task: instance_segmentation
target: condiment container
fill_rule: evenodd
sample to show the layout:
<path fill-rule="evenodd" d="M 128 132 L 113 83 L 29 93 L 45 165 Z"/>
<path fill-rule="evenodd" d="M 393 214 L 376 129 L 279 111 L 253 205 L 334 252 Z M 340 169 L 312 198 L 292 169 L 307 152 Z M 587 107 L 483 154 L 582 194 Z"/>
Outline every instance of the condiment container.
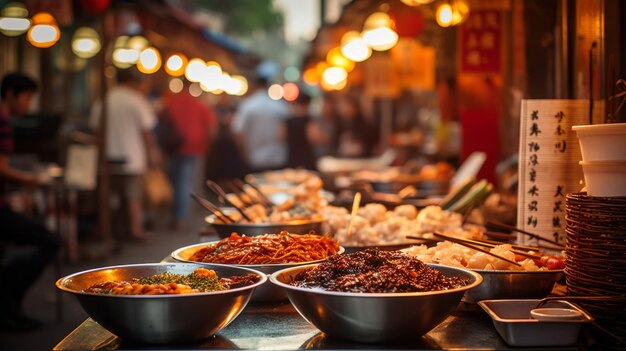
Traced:
<path fill-rule="evenodd" d="M 580 125 L 571 127 L 577 134 L 580 144 L 583 161 L 607 161 L 626 160 L 626 123 L 610 123 L 608 124 Z"/>
<path fill-rule="evenodd" d="M 588 196 L 609 197 L 626 196 L 626 160 L 621 161 L 581 161 L 579 162 L 583 169 Z"/>
<path fill-rule="evenodd" d="M 492 318 L 494 326 L 499 334 L 509 346 L 525 347 L 567 346 L 575 344 L 578 339 L 580 329 L 583 324 L 593 321 L 592 317 L 586 312 L 575 305 L 565 301 L 551 301 L 544 304 L 541 308 L 574 310 L 579 313 L 578 318 L 567 317 L 559 319 L 554 318 L 549 321 L 536 319 L 530 314 L 541 300 L 537 299 L 527 300 L 484 300 L 477 303 Z"/>

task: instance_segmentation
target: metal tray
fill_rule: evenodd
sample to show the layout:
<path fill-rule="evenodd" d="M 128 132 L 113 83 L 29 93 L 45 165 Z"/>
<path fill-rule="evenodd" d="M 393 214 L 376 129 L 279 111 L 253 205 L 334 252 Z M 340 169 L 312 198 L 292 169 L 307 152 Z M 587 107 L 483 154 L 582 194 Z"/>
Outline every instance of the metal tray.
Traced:
<path fill-rule="evenodd" d="M 552 322 L 540 321 L 533 318 L 529 312 L 542 300 L 537 299 L 527 300 L 485 300 L 478 303 L 492 319 L 496 330 L 508 345 L 519 347 L 562 346 L 574 345 L 578 339 L 580 329 L 583 324 L 593 321 L 592 317 L 585 311 L 575 305 L 565 301 L 551 301 L 542 306 L 546 308 L 564 308 L 577 310 L 582 313 L 581 319 L 565 321 Z"/>

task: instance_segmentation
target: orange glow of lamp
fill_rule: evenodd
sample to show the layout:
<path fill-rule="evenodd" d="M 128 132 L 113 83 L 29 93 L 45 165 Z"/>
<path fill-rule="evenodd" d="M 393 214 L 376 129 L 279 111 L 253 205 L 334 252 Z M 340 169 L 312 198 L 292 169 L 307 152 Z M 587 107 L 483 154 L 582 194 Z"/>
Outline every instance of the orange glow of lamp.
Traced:
<path fill-rule="evenodd" d="M 38 48 L 49 48 L 56 44 L 60 38 L 61 34 L 55 19 L 52 15 L 46 12 L 42 12 L 35 14 L 32 18 L 32 22 L 33 24 L 29 29 L 27 33 L 27 39 L 30 44 Z"/>
<path fill-rule="evenodd" d="M 170 55 L 167 59 L 165 65 L 165 69 L 166 73 L 173 77 L 177 77 L 181 76 L 185 73 L 185 69 L 188 62 L 187 57 L 183 54 L 179 53 L 175 53 Z"/>

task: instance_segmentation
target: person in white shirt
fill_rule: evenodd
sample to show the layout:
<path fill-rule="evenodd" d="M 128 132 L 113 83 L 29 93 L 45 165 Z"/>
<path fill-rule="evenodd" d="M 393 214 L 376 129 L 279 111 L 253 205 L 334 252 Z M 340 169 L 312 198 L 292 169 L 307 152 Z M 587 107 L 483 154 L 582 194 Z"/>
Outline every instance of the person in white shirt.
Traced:
<path fill-rule="evenodd" d="M 231 129 L 236 138 L 250 169 L 256 172 L 284 167 L 287 160 L 287 148 L 286 143 L 280 132 L 284 121 L 289 115 L 288 106 L 283 102 L 274 100 L 269 97 L 267 90 L 267 80 L 263 78 L 257 78 L 254 89 L 250 96 L 241 102 L 235 114 L 231 125 Z"/>
<path fill-rule="evenodd" d="M 107 154 L 108 160 L 120 163 L 111 167 L 112 190 L 125 203 L 127 212 L 129 225 L 128 229 L 131 239 L 142 241 L 149 239 L 143 228 L 143 176 L 148 167 L 157 166 L 159 155 L 152 132 L 157 120 L 151 105 L 142 92 L 142 84 L 139 73 L 130 69 L 118 71 L 117 78 L 118 84 L 109 91 L 105 100 L 107 105 L 106 138 Z M 93 107 L 90 122 L 92 128 L 96 129 L 100 126 L 101 116 L 101 103 L 95 103 Z"/>

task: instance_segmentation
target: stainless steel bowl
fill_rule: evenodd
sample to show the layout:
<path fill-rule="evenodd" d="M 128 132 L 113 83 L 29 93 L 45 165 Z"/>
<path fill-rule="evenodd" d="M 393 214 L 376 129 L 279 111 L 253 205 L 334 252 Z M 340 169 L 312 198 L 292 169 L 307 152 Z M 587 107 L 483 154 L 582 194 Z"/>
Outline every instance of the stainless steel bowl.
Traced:
<path fill-rule="evenodd" d="M 264 273 L 268 276 L 283 269 L 305 265 L 314 263 L 318 263 L 326 259 L 306 262 L 282 264 L 267 264 L 241 265 L 223 264 L 198 262 L 190 260 L 190 258 L 194 253 L 200 249 L 217 243 L 217 241 L 214 242 L 208 242 L 192 245 L 177 249 L 171 253 L 171 257 L 178 261 L 204 265 L 212 265 L 242 267 L 249 268 Z M 287 300 L 287 296 L 284 290 L 272 284 L 267 283 L 258 287 L 253 294 L 251 301 L 258 302 L 274 302 Z M 340 247 L 338 253 L 341 254 L 345 251 L 343 247 Z"/>
<path fill-rule="evenodd" d="M 483 276 L 483 283 L 478 287 L 467 292 L 464 298 L 465 301 L 475 303 L 482 300 L 503 299 L 533 299 L 546 297 L 552 290 L 556 282 L 562 278 L 563 274 L 563 270 L 541 271 L 521 271 L 499 270 L 473 270 Z"/>
<path fill-rule="evenodd" d="M 290 268 L 279 271 L 270 276 L 270 282 L 285 290 L 292 304 L 306 320 L 331 337 L 369 343 L 418 338 L 432 329 L 444 320 L 456 308 L 465 292 L 479 285 L 482 280 L 480 275 L 469 270 L 439 265 L 429 264 L 431 268 L 438 270 L 446 276 L 458 276 L 470 282 L 467 286 L 455 289 L 429 292 L 403 293 L 356 293 L 336 292 L 296 287 L 289 284 L 299 272 L 317 266 L 309 265 Z"/>
<path fill-rule="evenodd" d="M 296 234 L 306 234 L 312 231 L 317 233 L 321 233 L 321 226 L 324 221 L 323 219 L 311 220 L 297 220 L 286 223 L 255 223 L 253 224 L 245 223 L 225 224 L 216 219 L 214 215 L 205 217 L 205 221 L 213 228 L 214 228 L 220 238 L 225 238 L 229 236 L 234 232 L 251 236 L 260 235 L 270 233 L 279 233 L 284 230 Z"/>
<path fill-rule="evenodd" d="M 89 316 L 105 328 L 125 340 L 142 343 L 159 344 L 189 342 L 208 338 L 232 322 L 246 306 L 255 288 L 265 283 L 267 279 L 266 275 L 250 269 L 239 267 L 170 263 L 165 264 L 140 264 L 106 267 L 76 273 L 60 279 L 55 283 L 58 288 L 75 296 Z M 109 295 L 86 293 L 81 291 L 99 282 L 125 280 L 169 272 L 177 274 L 188 274 L 200 267 L 214 269 L 220 277 L 226 277 L 251 273 L 259 276 L 259 281 L 253 285 L 229 290 L 205 293 L 174 295 Z"/>

